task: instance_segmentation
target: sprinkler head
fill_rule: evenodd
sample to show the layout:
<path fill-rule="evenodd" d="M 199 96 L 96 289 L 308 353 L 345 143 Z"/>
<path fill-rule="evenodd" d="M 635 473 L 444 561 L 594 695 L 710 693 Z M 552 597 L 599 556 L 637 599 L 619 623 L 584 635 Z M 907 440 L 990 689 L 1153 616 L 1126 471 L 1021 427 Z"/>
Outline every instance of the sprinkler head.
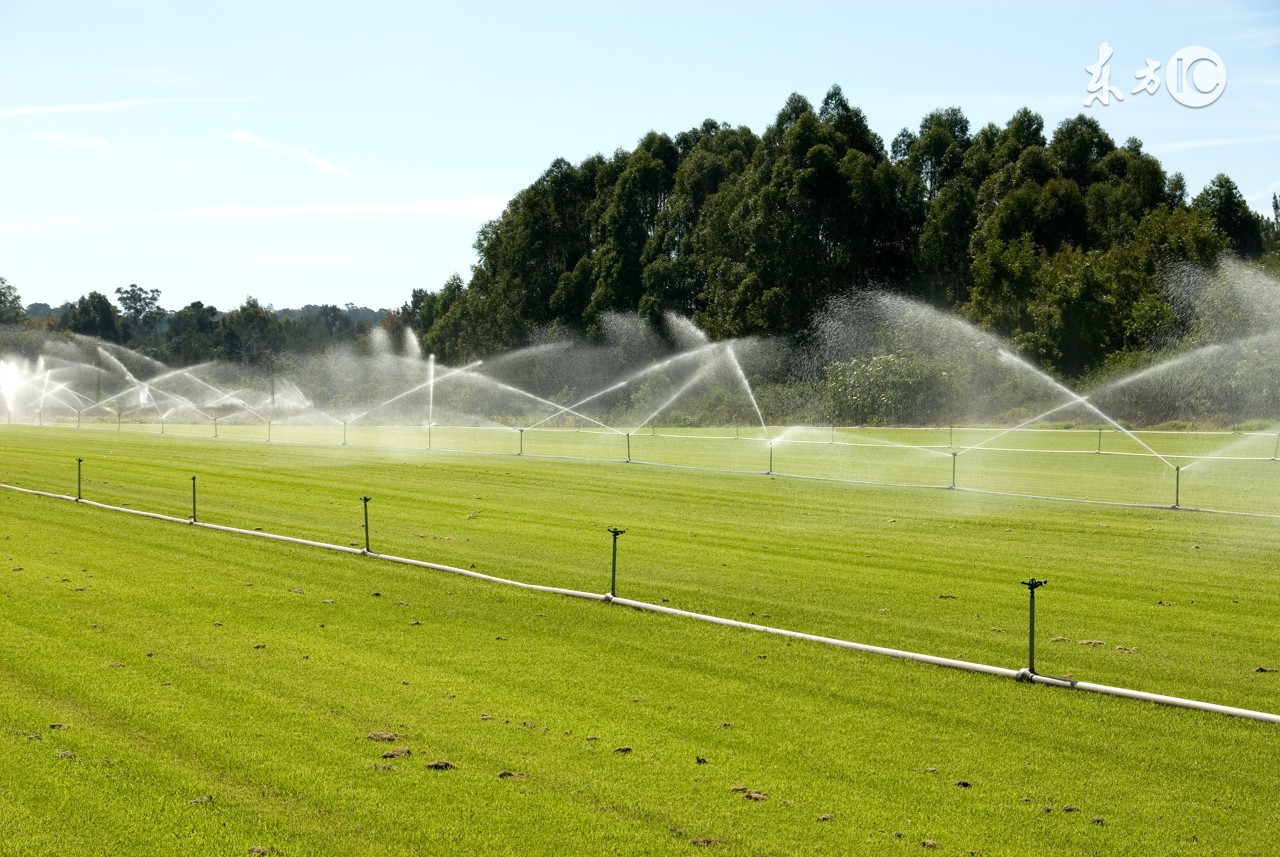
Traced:
<path fill-rule="evenodd" d="M 626 530 L 615 528 L 610 527 L 605 529 L 612 534 L 615 539 L 626 532 Z"/>
<path fill-rule="evenodd" d="M 1021 585 L 1027 586 L 1032 592 L 1036 589 L 1048 583 L 1048 580 L 1038 580 L 1033 577 L 1031 579 L 1021 582 Z"/>

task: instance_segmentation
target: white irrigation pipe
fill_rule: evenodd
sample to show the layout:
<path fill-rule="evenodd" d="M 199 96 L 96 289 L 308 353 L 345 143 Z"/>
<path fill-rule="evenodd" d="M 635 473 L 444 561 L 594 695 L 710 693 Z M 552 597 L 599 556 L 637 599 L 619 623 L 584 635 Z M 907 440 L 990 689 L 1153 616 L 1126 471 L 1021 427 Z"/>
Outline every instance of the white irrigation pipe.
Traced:
<path fill-rule="evenodd" d="M 358 548 L 215 524 L 89 501 L 65 495 L 22 488 L 0 482 L 0 488 L 32 495 L 64 500 L 110 511 L 123 512 L 152 519 L 353 554 L 359 554 L 386 561 L 460 575 L 475 579 L 542 592 L 611 603 L 639 610 L 665 614 L 843 648 L 1056 687 L 1066 688 L 1273 723 L 1280 723 L 1280 715 L 1130 689 L 1040 675 L 1025 669 L 1018 670 L 872 645 L 750 623 L 597 593 L 526 583 L 441 564 L 371 552 Z"/>

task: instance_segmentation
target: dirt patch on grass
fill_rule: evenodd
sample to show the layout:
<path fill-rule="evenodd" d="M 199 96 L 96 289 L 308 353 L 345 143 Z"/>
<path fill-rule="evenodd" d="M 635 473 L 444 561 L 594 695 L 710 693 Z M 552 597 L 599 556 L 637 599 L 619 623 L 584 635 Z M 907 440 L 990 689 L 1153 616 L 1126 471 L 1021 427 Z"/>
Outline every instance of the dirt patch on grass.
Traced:
<path fill-rule="evenodd" d="M 451 770 L 456 768 L 457 766 L 446 760 L 436 760 L 425 765 L 426 769 L 437 770 Z"/>
<path fill-rule="evenodd" d="M 366 736 L 367 740 L 376 741 L 381 741 L 390 742 L 396 740 L 397 734 L 393 732 L 379 731 L 371 731 Z"/>
<path fill-rule="evenodd" d="M 406 747 L 397 747 L 383 753 L 381 757 L 384 759 L 391 759 L 407 757 L 411 755 L 412 753 L 411 749 Z"/>

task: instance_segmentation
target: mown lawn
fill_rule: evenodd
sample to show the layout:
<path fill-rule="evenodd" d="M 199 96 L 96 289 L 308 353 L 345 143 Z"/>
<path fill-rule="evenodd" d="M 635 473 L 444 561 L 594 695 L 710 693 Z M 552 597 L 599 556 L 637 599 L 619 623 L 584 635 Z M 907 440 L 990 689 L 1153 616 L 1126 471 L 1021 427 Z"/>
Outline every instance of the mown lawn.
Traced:
<path fill-rule="evenodd" d="M 898 854 L 931 839 L 942 853 L 1142 854 L 1275 852 L 1279 729 L 1271 725 L 1011 682 L 538 593 L 339 554 L 158 522 L 0 490 L 0 748 L 0 854 L 245 854 L 251 846 L 282 854 L 557 853 Z M 619 595 L 804 631 L 1013 667 L 1025 663 L 1026 576 L 1050 579 L 1038 602 L 1040 672 L 1280 712 L 1280 677 L 1274 630 L 1280 591 L 1272 570 L 1280 540 L 1275 520 L 625 464 L 19 427 L 0 428 L 0 482 L 75 494 L 75 457 L 82 457 L 86 499 L 186 516 L 196 474 L 200 520 L 362 545 L 361 495 L 369 495 L 373 548 L 527 581 L 600 591 L 608 589 L 609 525 L 628 528 L 619 543 Z M 1071 481 L 1072 455 L 1036 456 L 1043 480 Z M 366 739 L 373 730 L 397 733 L 390 744 Z M 396 746 L 413 755 L 382 760 Z M 751 801 L 736 786 L 768 794 Z"/>

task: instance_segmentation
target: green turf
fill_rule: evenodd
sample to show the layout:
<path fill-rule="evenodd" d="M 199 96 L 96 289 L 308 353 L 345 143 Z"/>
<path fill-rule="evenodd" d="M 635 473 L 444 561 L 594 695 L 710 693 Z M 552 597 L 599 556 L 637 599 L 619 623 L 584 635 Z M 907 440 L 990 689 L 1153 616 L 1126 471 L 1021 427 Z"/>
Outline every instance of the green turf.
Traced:
<path fill-rule="evenodd" d="M 45 498 L 0 491 L 3 610 L 0 614 L 0 854 L 242 854 L 253 845 L 281 854 L 556 853 L 692 853 L 703 839 L 714 854 L 897 854 L 933 839 L 943 853 L 1024 854 L 1270 853 L 1276 836 L 1278 727 L 963 673 L 526 591 L 344 555 L 151 521 Z M 190 475 L 198 476 L 200 520 L 361 545 L 361 495 L 369 494 L 373 549 L 535 582 L 604 592 L 608 585 L 608 525 L 620 526 L 619 595 L 781 627 L 1017 668 L 1025 662 L 1026 575 L 1050 579 L 1039 595 L 1040 672 L 1280 712 L 1280 673 L 1254 672 L 1273 663 L 1280 588 L 1271 568 L 1280 540 L 1275 520 L 618 463 L 258 442 L 107 431 L 0 427 L 0 482 L 74 494 L 77 457 L 83 457 L 85 498 L 180 516 L 190 514 Z M 1021 469 L 990 476 L 1066 486 L 1094 456 L 1027 453 Z M 376 770 L 390 746 L 408 746 L 414 754 Z M 686 438 L 677 453 L 696 460 L 707 441 Z M 394 745 L 366 741 L 370 729 L 400 733 Z M 732 786 L 764 790 L 768 801 L 746 801 Z M 455 771 L 426 770 L 432 759 L 449 759 Z M 1138 477 L 1117 470 L 1117 490 Z"/>

